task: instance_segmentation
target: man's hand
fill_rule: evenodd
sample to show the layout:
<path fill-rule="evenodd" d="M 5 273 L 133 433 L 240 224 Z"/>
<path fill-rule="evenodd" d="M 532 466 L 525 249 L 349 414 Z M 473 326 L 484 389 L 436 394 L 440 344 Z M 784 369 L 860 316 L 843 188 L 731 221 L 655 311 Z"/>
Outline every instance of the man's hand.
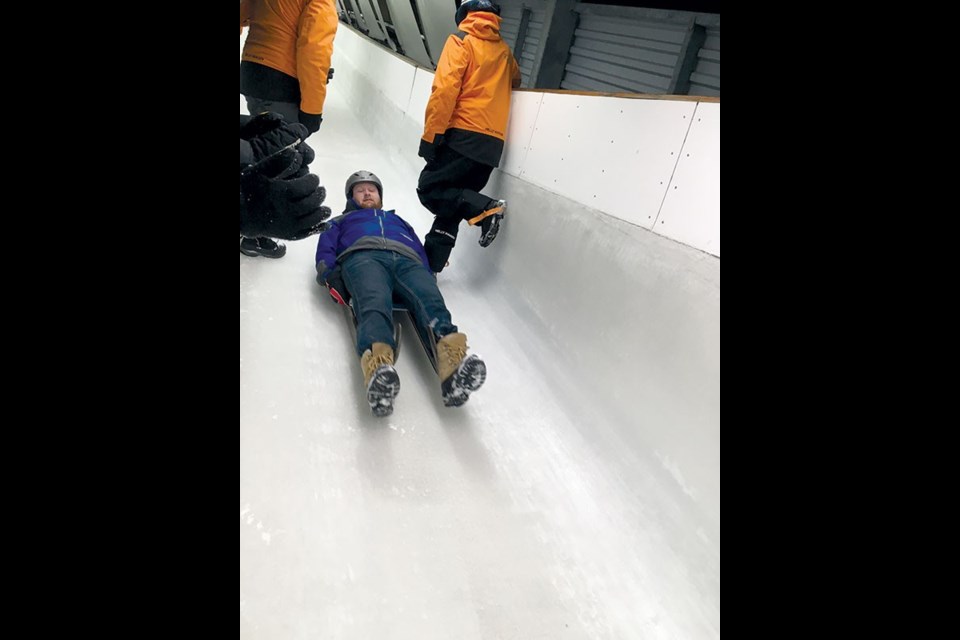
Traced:
<path fill-rule="evenodd" d="M 307 145 L 302 143 L 309 135 L 308 129 L 299 123 L 286 123 L 278 113 L 267 112 L 251 119 L 247 124 L 240 128 L 240 138 L 249 142 L 254 154 L 255 163 L 264 161 L 292 146 L 297 146 L 303 156 L 304 166 L 309 165 L 315 157 L 313 150 Z"/>
<path fill-rule="evenodd" d="M 264 236 L 289 240 L 299 240 L 324 230 L 326 220 L 332 215 L 329 208 L 321 206 L 326 196 L 326 190 L 319 185 L 319 178 L 315 175 L 303 173 L 303 155 L 296 149 L 288 149 L 265 161 L 240 173 L 240 234 L 250 237 Z"/>
<path fill-rule="evenodd" d="M 333 269 L 326 279 L 326 285 L 328 288 L 331 298 L 337 303 L 345 306 L 349 304 L 350 299 L 350 295 L 346 288 L 345 284 L 342 277 L 341 269 L 338 267 Z"/>
<path fill-rule="evenodd" d="M 433 144 L 425 140 L 421 139 L 418 155 L 426 160 L 428 164 L 434 162 L 440 146 L 443 144 L 444 136 L 440 135 L 436 135 Z"/>
<path fill-rule="evenodd" d="M 311 135 L 319 130 L 323 120 L 322 114 L 309 114 L 301 110 L 298 114 L 299 123 L 308 131 L 308 135 Z"/>

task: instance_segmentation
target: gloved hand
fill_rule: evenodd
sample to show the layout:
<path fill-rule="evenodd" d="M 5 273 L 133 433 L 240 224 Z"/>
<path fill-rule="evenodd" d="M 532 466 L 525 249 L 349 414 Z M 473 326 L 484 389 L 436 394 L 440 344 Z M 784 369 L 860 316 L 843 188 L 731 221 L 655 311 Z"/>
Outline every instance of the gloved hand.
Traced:
<path fill-rule="evenodd" d="M 277 128 L 287 124 L 282 115 L 274 112 L 265 112 L 248 119 L 246 123 L 241 125 L 240 130 L 240 138 L 247 140 L 251 140 L 256 137 L 261 136 L 272 131 Z"/>
<path fill-rule="evenodd" d="M 326 282 L 331 298 L 337 303 L 344 306 L 348 305 L 351 297 L 343 280 L 340 267 L 335 267 L 326 278 Z"/>
<path fill-rule="evenodd" d="M 248 141 L 254 153 L 255 162 L 261 162 L 280 152 L 289 146 L 299 144 L 300 151 L 304 156 L 303 166 L 309 165 L 315 157 L 315 153 L 307 145 L 302 143 L 309 135 L 308 129 L 299 123 L 288 123 L 277 113 L 268 112 L 254 117 L 246 124 L 240 128 L 240 138 Z"/>
<path fill-rule="evenodd" d="M 333 80 L 335 71 L 333 67 L 329 67 L 328 71 L 326 84 L 328 84 Z"/>
<path fill-rule="evenodd" d="M 264 236 L 289 240 L 299 240 L 324 230 L 324 221 L 330 217 L 331 209 L 321 206 L 326 196 L 325 188 L 319 186 L 319 177 L 311 174 L 301 175 L 303 156 L 295 149 L 288 149 L 262 163 L 253 166 L 240 173 L 240 234 L 249 237 Z"/>
<path fill-rule="evenodd" d="M 429 163 L 434 162 L 440 146 L 443 144 L 444 139 L 444 135 L 436 135 L 433 144 L 425 140 L 421 139 L 418 155 L 423 158 Z"/>
<path fill-rule="evenodd" d="M 299 123 L 308 130 L 308 135 L 315 133 L 319 130 L 323 119 L 322 114 L 315 115 L 306 113 L 300 110 L 298 114 Z"/>

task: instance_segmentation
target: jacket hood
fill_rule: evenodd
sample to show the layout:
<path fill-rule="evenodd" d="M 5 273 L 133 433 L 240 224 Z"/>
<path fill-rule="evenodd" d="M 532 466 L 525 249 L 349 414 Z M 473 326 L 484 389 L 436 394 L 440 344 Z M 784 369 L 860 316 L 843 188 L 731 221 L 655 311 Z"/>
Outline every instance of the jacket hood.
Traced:
<path fill-rule="evenodd" d="M 470 35 L 480 39 L 494 41 L 501 40 L 500 28 L 501 24 L 501 17 L 493 13 L 480 11 L 476 11 L 468 14 L 466 18 L 459 25 L 460 30 Z"/>

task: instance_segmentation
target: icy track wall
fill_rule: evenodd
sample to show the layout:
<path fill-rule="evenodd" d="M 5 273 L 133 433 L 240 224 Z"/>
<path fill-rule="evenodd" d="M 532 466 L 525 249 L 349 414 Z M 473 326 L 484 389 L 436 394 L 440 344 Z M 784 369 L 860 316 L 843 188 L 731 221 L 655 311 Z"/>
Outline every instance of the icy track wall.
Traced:
<path fill-rule="evenodd" d="M 506 228 L 492 248 L 481 250 L 466 232 L 456 250 L 457 270 L 467 273 L 480 295 L 503 296 L 521 322 L 517 332 L 539 331 L 553 342 L 557 366 L 569 367 L 605 415 L 620 414 L 619 425 L 599 424 L 597 437 L 611 436 L 658 458 L 679 507 L 703 526 L 702 533 L 719 557 L 720 529 L 720 103 L 685 100 L 617 98 L 523 91 L 515 92 L 505 159 L 486 192 L 509 201 Z M 393 161 L 423 167 L 416 153 L 434 73 L 417 67 L 340 24 L 332 62 L 337 74 L 330 90 L 342 94 Z"/>

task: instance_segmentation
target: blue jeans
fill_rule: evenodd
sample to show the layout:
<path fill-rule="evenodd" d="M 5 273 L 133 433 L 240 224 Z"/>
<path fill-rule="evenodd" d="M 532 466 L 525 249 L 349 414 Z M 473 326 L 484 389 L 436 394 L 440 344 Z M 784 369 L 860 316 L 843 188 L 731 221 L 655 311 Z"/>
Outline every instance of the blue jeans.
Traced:
<path fill-rule="evenodd" d="M 422 263 L 406 256 L 387 250 L 365 250 L 349 254 L 341 264 L 342 274 L 346 286 L 352 297 L 358 323 L 357 332 L 357 352 L 360 356 L 376 342 L 388 344 L 395 349 L 392 311 L 395 299 L 411 310 L 415 322 L 422 327 L 428 327 L 437 339 L 457 331 L 433 275 Z"/>

